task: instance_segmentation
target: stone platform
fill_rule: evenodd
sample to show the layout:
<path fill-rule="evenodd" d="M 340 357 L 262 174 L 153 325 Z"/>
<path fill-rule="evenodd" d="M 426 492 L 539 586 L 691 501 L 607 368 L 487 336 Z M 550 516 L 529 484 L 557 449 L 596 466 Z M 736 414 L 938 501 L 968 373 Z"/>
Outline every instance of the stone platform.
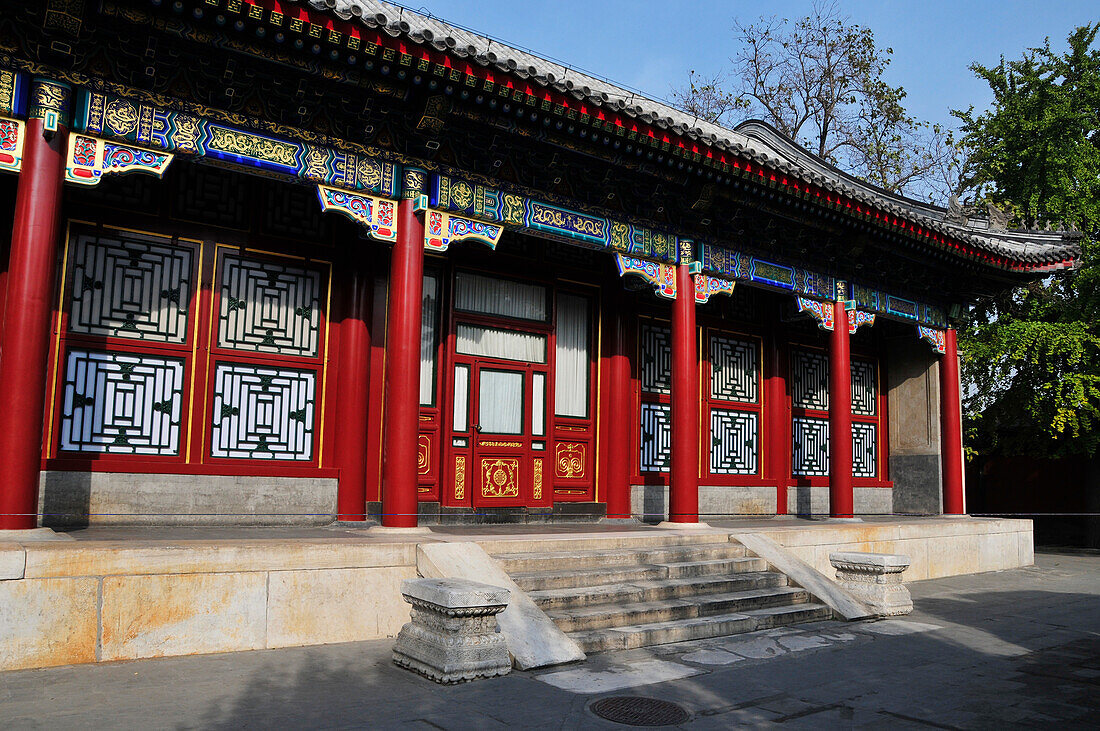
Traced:
<path fill-rule="evenodd" d="M 401 594 L 401 581 L 417 577 L 417 544 L 474 540 L 490 555 L 521 552 L 607 549 L 668 543 L 679 531 L 646 526 L 565 525 L 438 527 L 417 534 L 382 533 L 339 526 L 316 528 L 92 528 L 58 535 L 62 540 L 44 540 L 35 532 L 0 536 L 0 670 L 157 657 L 324 644 L 394 637 L 409 616 Z M 835 523 L 784 518 L 721 522 L 706 531 L 717 539 L 760 531 L 825 574 L 829 572 L 828 553 L 845 550 L 908 554 L 912 560 L 908 581 L 1026 566 L 1033 563 L 1031 523 L 1025 520 L 957 518 L 883 518 L 861 523 Z"/>

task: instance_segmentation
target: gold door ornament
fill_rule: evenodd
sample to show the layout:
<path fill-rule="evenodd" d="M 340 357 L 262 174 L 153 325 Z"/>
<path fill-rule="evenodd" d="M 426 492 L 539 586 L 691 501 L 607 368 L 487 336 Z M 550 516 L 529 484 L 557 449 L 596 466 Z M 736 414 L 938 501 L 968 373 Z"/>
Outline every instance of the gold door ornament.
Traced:
<path fill-rule="evenodd" d="M 418 474 L 425 475 L 430 473 L 431 451 L 431 440 L 429 436 L 425 435 L 418 435 Z"/>
<path fill-rule="evenodd" d="M 455 463 L 454 482 L 455 480 L 454 494 L 455 500 L 464 500 L 466 480 L 466 456 L 456 456 Z"/>
<path fill-rule="evenodd" d="M 578 478 L 583 479 L 585 475 L 586 455 L 586 445 L 582 443 L 570 443 L 565 442 L 557 444 L 555 455 L 555 475 L 559 478 L 569 479 Z"/>
<path fill-rule="evenodd" d="M 501 459 L 483 458 L 481 462 L 482 481 L 481 490 L 482 497 L 491 498 L 501 498 L 518 497 L 519 493 L 518 473 L 519 459 Z"/>
<path fill-rule="evenodd" d="M 543 476 L 543 459 L 539 458 L 534 459 L 533 476 L 533 500 L 541 500 L 542 496 Z"/>

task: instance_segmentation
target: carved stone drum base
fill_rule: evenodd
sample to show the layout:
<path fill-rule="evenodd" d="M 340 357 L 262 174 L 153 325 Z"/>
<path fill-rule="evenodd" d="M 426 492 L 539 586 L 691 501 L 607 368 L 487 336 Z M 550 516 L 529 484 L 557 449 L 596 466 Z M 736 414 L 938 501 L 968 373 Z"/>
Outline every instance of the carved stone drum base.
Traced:
<path fill-rule="evenodd" d="M 421 674 L 436 682 L 447 684 L 508 674 L 512 665 L 505 638 L 498 632 L 496 615 L 506 608 L 510 592 L 506 589 L 462 579 L 411 579 L 403 582 L 402 595 L 412 606 L 411 621 L 402 627 L 393 650 L 393 659 L 396 664 Z"/>

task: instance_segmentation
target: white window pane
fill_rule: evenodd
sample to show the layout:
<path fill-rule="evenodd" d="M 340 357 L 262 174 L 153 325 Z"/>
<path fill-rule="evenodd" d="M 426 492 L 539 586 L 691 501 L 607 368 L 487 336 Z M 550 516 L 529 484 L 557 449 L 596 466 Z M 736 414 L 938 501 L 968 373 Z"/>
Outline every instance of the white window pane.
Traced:
<path fill-rule="evenodd" d="M 454 390 L 453 432 L 463 432 L 467 431 L 468 407 L 468 377 L 469 367 L 460 365 L 455 367 Z"/>
<path fill-rule="evenodd" d="M 480 313 L 512 318 L 540 321 L 547 320 L 546 291 L 545 287 L 489 277 L 465 272 L 458 272 L 455 281 L 455 308 L 461 311 Z"/>
<path fill-rule="evenodd" d="M 578 296 L 562 294 L 558 296 L 557 309 L 555 391 L 555 411 L 557 415 L 583 418 L 588 416 L 589 372 L 589 357 L 588 352 L 589 334 L 588 299 Z"/>
<path fill-rule="evenodd" d="M 480 374 L 479 391 L 479 423 L 482 433 L 497 434 L 521 434 L 523 427 L 523 403 L 524 377 L 522 373 L 507 371 L 482 370 Z"/>
<path fill-rule="evenodd" d="M 544 335 L 468 325 L 459 325 L 456 329 L 456 348 L 458 353 L 462 354 L 536 363 L 546 363 L 546 339 Z"/>
<path fill-rule="evenodd" d="M 420 357 L 420 406 L 432 406 L 435 402 L 435 368 L 436 342 L 439 314 L 438 279 L 434 274 L 425 274 L 423 282 L 422 319 Z"/>
<path fill-rule="evenodd" d="M 543 436 L 545 432 L 545 375 L 540 373 L 533 374 L 532 429 L 532 434 L 536 436 Z"/>

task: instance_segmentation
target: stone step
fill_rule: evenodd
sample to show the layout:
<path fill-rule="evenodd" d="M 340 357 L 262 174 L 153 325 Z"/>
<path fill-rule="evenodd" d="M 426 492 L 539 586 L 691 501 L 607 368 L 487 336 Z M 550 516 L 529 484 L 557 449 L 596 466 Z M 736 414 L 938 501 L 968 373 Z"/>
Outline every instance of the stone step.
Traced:
<path fill-rule="evenodd" d="M 556 537 L 546 535 L 517 537 L 486 537 L 476 541 L 486 552 L 495 557 L 503 554 L 561 552 L 597 550 L 610 550 L 628 548 L 650 548 L 707 544 L 722 544 L 741 545 L 730 541 L 728 531 L 708 530 L 682 532 L 651 529 L 641 529 L 636 531 L 565 535 Z"/>
<path fill-rule="evenodd" d="M 589 630 L 636 625 L 645 625 L 715 615 L 725 615 L 772 607 L 805 603 L 810 599 L 804 590 L 792 587 L 778 587 L 662 600 L 600 605 L 553 611 L 547 613 L 563 632 L 579 632 Z"/>
<path fill-rule="evenodd" d="M 600 568 L 564 569 L 541 571 L 508 573 L 515 583 L 526 592 L 553 589 L 582 587 L 648 580 L 735 574 L 766 571 L 767 562 L 759 558 L 742 557 L 737 558 L 656 565 L 631 565 Z"/>
<path fill-rule="evenodd" d="M 710 576 L 668 579 L 643 580 L 590 586 L 550 589 L 528 592 L 531 599 L 545 611 L 584 607 L 596 604 L 617 604 L 646 601 L 656 601 L 675 598 L 786 586 L 788 582 L 785 575 L 775 572 L 746 572 L 728 576 Z"/>
<path fill-rule="evenodd" d="M 507 573 L 531 572 L 551 569 L 562 566 L 582 568 L 678 563 L 745 557 L 746 551 L 740 544 L 727 542 L 722 543 L 645 547 L 617 548 L 602 550 L 563 551 L 528 553 L 506 553 L 493 556 Z"/>
<path fill-rule="evenodd" d="M 833 614 L 826 605 L 808 602 L 789 606 L 770 607 L 735 613 L 575 632 L 569 634 L 580 646 L 585 653 L 627 649 L 738 634 L 791 624 L 828 619 Z"/>
<path fill-rule="evenodd" d="M 768 566 L 766 560 L 756 557 L 738 557 L 740 558 L 719 559 L 657 564 L 667 569 L 669 578 L 684 578 L 741 573 L 767 570 Z"/>

